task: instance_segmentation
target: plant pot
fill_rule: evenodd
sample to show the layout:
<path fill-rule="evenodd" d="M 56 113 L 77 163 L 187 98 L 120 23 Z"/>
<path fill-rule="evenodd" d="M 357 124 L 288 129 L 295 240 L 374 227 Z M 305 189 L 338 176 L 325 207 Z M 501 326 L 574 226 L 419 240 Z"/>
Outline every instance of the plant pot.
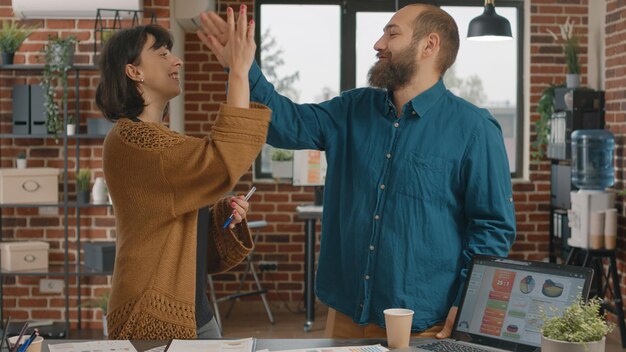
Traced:
<path fill-rule="evenodd" d="M 606 337 L 604 337 L 599 341 L 584 343 L 575 343 L 555 340 L 547 338 L 543 336 L 541 338 L 541 351 L 544 352 L 604 352 L 605 350 Z"/>
<path fill-rule="evenodd" d="M 89 204 L 90 202 L 90 191 L 88 190 L 84 190 L 82 191 L 78 191 L 77 194 L 77 202 L 80 204 Z"/>
<path fill-rule="evenodd" d="M 51 50 L 53 54 L 52 60 L 48 63 L 53 66 L 60 66 L 63 62 L 63 57 L 66 49 L 63 45 L 52 43 L 51 46 Z M 67 49 L 67 65 L 71 66 L 73 64 L 75 48 L 74 44 Z"/>
<path fill-rule="evenodd" d="M 16 159 L 16 165 L 17 169 L 25 169 L 27 166 L 27 160 L 25 159 Z"/>
<path fill-rule="evenodd" d="M 580 86 L 580 74 L 566 74 L 566 87 L 569 88 L 576 88 Z"/>
<path fill-rule="evenodd" d="M 1 54 L 2 64 L 5 65 L 12 65 L 14 62 L 14 55 L 15 53 L 2 52 Z"/>
<path fill-rule="evenodd" d="M 103 336 L 106 337 L 108 336 L 107 319 L 106 314 L 103 314 L 102 316 L 103 332 Z"/>
<path fill-rule="evenodd" d="M 92 188 L 92 194 L 91 194 L 94 204 L 104 204 L 108 201 L 107 192 L 105 181 L 103 177 L 97 177 Z"/>
<path fill-rule="evenodd" d="M 271 161 L 271 165 L 272 175 L 275 178 L 293 178 L 293 161 Z"/>
<path fill-rule="evenodd" d="M 67 127 L 67 135 L 70 136 L 74 135 L 76 131 L 76 125 L 74 124 L 68 124 Z"/>

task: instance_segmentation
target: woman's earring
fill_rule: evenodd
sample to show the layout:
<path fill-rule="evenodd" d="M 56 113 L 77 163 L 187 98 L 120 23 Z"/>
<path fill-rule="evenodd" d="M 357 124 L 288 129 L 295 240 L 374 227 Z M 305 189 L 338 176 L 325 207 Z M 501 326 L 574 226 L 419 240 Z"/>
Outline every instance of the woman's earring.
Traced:
<path fill-rule="evenodd" d="M 140 78 L 140 83 L 144 83 L 144 79 L 142 78 Z"/>

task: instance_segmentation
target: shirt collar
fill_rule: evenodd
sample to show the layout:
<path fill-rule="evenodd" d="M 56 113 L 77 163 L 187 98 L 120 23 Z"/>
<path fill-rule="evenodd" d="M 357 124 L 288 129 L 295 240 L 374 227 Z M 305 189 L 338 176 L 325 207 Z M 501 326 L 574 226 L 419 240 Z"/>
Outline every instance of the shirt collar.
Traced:
<path fill-rule="evenodd" d="M 435 105 L 446 91 L 447 90 L 441 78 L 438 82 L 428 89 L 412 99 L 410 102 L 415 112 L 421 117 L 425 115 L 429 109 Z"/>
<path fill-rule="evenodd" d="M 441 79 L 431 87 L 414 98 L 409 102 L 414 110 L 420 117 L 425 115 L 425 114 L 439 99 L 447 90 L 444 83 L 443 84 L 443 79 Z M 393 99 L 393 93 L 386 90 L 386 111 L 387 115 L 391 111 L 394 106 Z"/>

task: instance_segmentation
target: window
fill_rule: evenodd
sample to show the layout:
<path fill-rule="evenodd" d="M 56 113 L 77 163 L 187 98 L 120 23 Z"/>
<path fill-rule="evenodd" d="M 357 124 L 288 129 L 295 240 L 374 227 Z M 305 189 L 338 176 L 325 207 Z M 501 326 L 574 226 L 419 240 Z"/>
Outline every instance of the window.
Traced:
<path fill-rule="evenodd" d="M 257 0 L 256 7 L 258 25 L 257 42 L 261 48 L 258 60 L 268 79 L 277 86 L 277 90 L 299 103 L 318 102 L 337 95 L 340 91 L 367 85 L 367 72 L 376 60 L 373 45 L 381 35 L 383 28 L 395 11 L 395 2 L 382 0 L 311 1 L 275 0 Z M 469 21 L 483 12 L 483 0 L 443 0 L 435 2 L 454 17 L 459 27 L 461 45 L 455 65 L 445 74 L 444 81 L 449 90 L 479 106 L 488 109 L 501 125 L 512 176 L 518 177 L 522 176 L 523 147 L 522 52 L 523 0 L 498 0 L 496 12 L 510 21 L 514 40 L 496 43 L 468 41 L 466 37 Z M 255 165 L 255 178 L 272 177 L 269 165 L 271 147 L 267 146 Z M 280 67 L 271 76 L 266 69 L 268 64 Z M 415 1 L 398 0 L 398 8 Z M 289 85 L 282 84 L 292 78 Z"/>
<path fill-rule="evenodd" d="M 262 39 L 257 39 L 259 50 L 259 64 L 268 80 L 276 87 L 277 91 L 298 103 L 313 103 L 327 100 L 339 94 L 340 72 L 340 19 L 341 9 L 340 5 L 290 4 L 261 4 L 257 9 L 261 15 L 257 17 Z M 255 178 L 272 178 L 271 160 L 273 147 L 265 145 L 255 165 Z M 320 19 L 324 19 L 324 25 L 320 27 Z M 309 30 L 316 27 L 315 31 Z"/>

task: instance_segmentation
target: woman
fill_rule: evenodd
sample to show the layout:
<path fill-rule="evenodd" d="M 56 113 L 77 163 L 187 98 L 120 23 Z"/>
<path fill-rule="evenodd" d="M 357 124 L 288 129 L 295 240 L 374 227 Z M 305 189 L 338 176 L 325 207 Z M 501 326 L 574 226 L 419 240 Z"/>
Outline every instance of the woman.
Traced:
<path fill-rule="evenodd" d="M 97 89 L 96 100 L 105 117 L 116 123 L 104 142 L 103 168 L 116 216 L 117 252 L 107 319 L 110 339 L 172 339 L 220 337 L 219 330 L 206 301 L 206 276 L 202 272 L 215 273 L 225 271 L 240 263 L 254 246 L 244 220 L 248 205 L 241 197 L 217 199 L 233 188 L 237 181 L 249 168 L 264 143 L 271 112 L 263 106 L 250 107 L 247 73 L 251 65 L 256 47 L 253 39 L 254 23 L 247 24 L 244 6 L 235 25 L 233 9 L 228 9 L 229 32 L 237 39 L 225 49 L 237 64 L 230 69 L 227 103 L 222 105 L 210 139 L 191 138 L 171 131 L 161 123 L 169 100 L 181 93 L 179 72 L 183 62 L 170 52 L 172 40 L 168 31 L 156 25 L 139 26 L 121 31 L 108 40 L 101 55 L 101 81 Z M 208 233 L 197 233 L 198 209 L 212 203 Z M 235 218 L 226 230 L 221 226 L 232 213 Z"/>

